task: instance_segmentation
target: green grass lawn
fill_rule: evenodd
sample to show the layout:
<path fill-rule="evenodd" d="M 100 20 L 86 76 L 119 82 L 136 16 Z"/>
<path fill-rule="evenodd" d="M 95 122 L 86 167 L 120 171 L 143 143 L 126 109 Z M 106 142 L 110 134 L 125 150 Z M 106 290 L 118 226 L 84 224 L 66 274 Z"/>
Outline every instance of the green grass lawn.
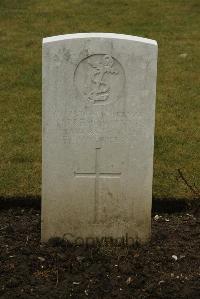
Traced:
<path fill-rule="evenodd" d="M 41 184 L 41 46 L 43 37 L 76 32 L 114 32 L 140 36 L 158 40 L 159 49 L 155 144 L 154 177 L 153 193 L 154 197 L 185 197 L 190 198 L 192 195 L 182 182 L 176 180 L 177 168 L 181 168 L 190 180 L 200 187 L 200 82 L 199 78 L 200 56 L 200 0 L 77 0 L 0 0 L 0 114 L 1 118 L 0 127 L 0 196 L 40 196 Z"/>

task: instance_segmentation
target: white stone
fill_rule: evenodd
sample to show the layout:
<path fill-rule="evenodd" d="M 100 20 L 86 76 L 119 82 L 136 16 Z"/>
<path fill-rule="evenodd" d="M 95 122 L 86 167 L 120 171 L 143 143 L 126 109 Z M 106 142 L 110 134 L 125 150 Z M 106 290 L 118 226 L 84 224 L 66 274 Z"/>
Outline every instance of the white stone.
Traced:
<path fill-rule="evenodd" d="M 62 237 L 77 243 L 90 242 L 106 237 L 119 238 L 125 237 L 131 243 L 134 239 L 143 242 L 149 240 L 151 228 L 151 215 L 154 133 L 157 57 L 157 43 L 152 40 L 138 37 L 108 33 L 83 33 L 44 38 L 43 43 L 43 164 L 42 187 L 42 240 L 46 241 L 51 237 Z"/>

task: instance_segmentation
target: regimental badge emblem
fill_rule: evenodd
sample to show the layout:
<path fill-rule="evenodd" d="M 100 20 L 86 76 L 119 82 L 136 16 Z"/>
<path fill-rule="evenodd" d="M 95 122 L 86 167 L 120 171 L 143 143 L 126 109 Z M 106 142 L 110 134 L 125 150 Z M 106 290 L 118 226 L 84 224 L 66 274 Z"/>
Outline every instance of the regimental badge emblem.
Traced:
<path fill-rule="evenodd" d="M 83 59 L 79 64 L 75 72 L 75 83 L 80 95 L 85 99 L 94 104 L 106 104 L 118 99 L 123 90 L 125 82 L 125 78 L 123 69 L 121 65 L 115 58 L 110 55 L 106 54 L 96 54 Z"/>

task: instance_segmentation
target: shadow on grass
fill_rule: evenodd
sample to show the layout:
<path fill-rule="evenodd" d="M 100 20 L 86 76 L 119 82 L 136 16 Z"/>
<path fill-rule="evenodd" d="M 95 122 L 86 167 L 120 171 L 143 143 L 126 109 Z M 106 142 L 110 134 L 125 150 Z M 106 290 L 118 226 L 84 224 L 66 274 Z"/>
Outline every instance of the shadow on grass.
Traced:
<path fill-rule="evenodd" d="M 8 209 L 16 207 L 28 207 L 37 209 L 41 209 L 41 197 L 39 196 L 35 196 L 9 197 L 4 197 L 0 196 L 0 209 Z"/>
<path fill-rule="evenodd" d="M 190 209 L 193 201 L 186 198 L 153 198 L 152 205 L 152 213 L 177 213 L 186 211 Z M 23 197 L 0 197 L 0 209 L 8 209 L 16 207 L 27 207 L 34 208 L 40 210 L 41 208 L 41 197 L 39 196 L 25 196 Z"/>

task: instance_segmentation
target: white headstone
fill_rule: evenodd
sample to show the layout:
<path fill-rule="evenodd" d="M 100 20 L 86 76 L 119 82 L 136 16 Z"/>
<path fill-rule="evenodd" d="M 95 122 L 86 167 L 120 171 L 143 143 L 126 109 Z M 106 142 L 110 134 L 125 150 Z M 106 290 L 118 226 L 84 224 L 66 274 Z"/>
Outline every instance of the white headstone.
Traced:
<path fill-rule="evenodd" d="M 89 240 L 98 240 L 104 237 L 110 238 L 128 238 L 130 244 L 131 240 L 146 241 L 150 238 L 151 222 L 152 186 L 153 164 L 154 132 L 156 85 L 157 55 L 157 43 L 153 40 L 126 35 L 106 33 L 83 33 L 44 38 L 43 43 L 43 169 L 42 192 L 42 240 L 46 241 L 51 237 L 62 237 L 74 242 L 80 243 Z"/>

